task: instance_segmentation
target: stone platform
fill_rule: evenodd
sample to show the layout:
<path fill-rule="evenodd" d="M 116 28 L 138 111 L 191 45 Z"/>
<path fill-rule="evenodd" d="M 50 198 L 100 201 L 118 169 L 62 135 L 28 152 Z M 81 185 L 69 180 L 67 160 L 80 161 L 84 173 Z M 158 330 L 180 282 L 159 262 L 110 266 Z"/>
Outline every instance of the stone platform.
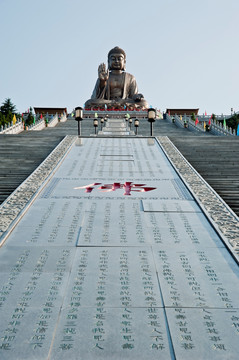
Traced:
<path fill-rule="evenodd" d="M 132 132 L 129 127 L 127 121 L 126 123 L 125 119 L 108 119 L 101 131 L 98 132 L 98 135 L 113 136 L 124 136 L 133 135 L 135 134 L 133 130 Z"/>
<path fill-rule="evenodd" d="M 166 137 L 154 138 L 109 137 L 105 138 L 79 138 L 68 135 L 45 161 L 1 206 L 0 233 L 0 359 L 28 360 L 37 359 L 55 360 L 66 359 L 187 359 L 238 359 L 239 322 L 238 251 L 238 218 L 192 168 Z M 229 220 L 222 222 L 220 215 Z M 234 232 L 228 227 L 233 224 Z"/>

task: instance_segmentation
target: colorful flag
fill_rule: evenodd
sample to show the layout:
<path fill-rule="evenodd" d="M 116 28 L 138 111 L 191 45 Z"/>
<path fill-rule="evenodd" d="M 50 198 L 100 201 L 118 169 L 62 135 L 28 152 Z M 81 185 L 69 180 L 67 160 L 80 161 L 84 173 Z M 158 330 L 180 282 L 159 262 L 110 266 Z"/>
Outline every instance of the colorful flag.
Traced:
<path fill-rule="evenodd" d="M 224 116 L 223 126 L 226 131 L 226 120 Z"/>
<path fill-rule="evenodd" d="M 204 132 L 206 128 L 206 122 L 204 120 Z"/>
<path fill-rule="evenodd" d="M 199 122 L 198 118 L 196 118 L 195 123 L 196 127 Z"/>
<path fill-rule="evenodd" d="M 40 119 L 44 118 L 43 117 L 41 113 L 40 115 Z"/>
<path fill-rule="evenodd" d="M 211 125 L 211 122 L 213 114 L 212 114 L 208 122 L 208 125 Z"/>
<path fill-rule="evenodd" d="M 16 116 L 14 113 L 13 120 L 12 121 L 13 125 L 15 125 L 17 121 Z"/>
<path fill-rule="evenodd" d="M 35 124 L 36 120 L 35 115 L 33 119 L 33 124 Z"/>
<path fill-rule="evenodd" d="M 182 122 L 182 115 L 180 115 L 180 119 Z"/>
<path fill-rule="evenodd" d="M 169 109 L 168 114 L 170 117 L 170 111 Z"/>
<path fill-rule="evenodd" d="M 238 123 L 237 132 L 237 136 L 239 136 L 239 125 Z"/>
<path fill-rule="evenodd" d="M 96 111 L 95 116 L 95 118 L 98 118 L 98 115 Z"/>
<path fill-rule="evenodd" d="M 207 113 L 205 109 L 205 116 L 207 116 Z"/>

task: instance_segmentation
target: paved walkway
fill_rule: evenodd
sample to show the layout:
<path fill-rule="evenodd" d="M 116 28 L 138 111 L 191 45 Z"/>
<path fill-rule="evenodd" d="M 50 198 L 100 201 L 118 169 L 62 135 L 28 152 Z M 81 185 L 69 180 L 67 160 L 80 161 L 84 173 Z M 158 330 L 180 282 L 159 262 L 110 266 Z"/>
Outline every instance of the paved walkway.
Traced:
<path fill-rule="evenodd" d="M 30 131 L 15 135 L 0 135 L 0 204 L 32 173 L 59 143 L 66 135 L 77 135 L 77 122 L 71 118 L 63 123 L 59 123 L 55 128 L 45 128 L 40 131 Z M 199 137 L 200 134 L 191 131 L 187 129 L 178 128 L 176 125 L 165 121 L 157 121 L 154 125 L 154 135 L 181 136 L 186 136 L 191 135 Z M 94 133 L 93 119 L 82 120 L 81 128 L 83 136 L 89 136 Z M 139 136 L 150 136 L 150 126 L 147 120 L 140 120 L 140 125 L 138 130 Z M 102 129 L 100 124 L 99 124 L 98 130 Z M 132 126 L 132 131 L 134 130 L 134 126 Z"/>
<path fill-rule="evenodd" d="M 5 229 L 0 236 L 2 243 L 0 251 L 0 359 L 7 360 L 115 359 L 184 359 L 212 359 L 238 359 L 239 317 L 239 298 L 237 254 L 220 230 L 220 221 L 210 218 L 210 210 L 206 206 L 214 205 L 213 215 L 217 213 L 217 208 L 226 215 L 228 210 L 208 188 L 208 198 L 205 204 L 209 219 L 204 215 L 203 194 L 197 192 L 195 201 L 189 177 L 187 188 L 167 158 L 165 152 L 174 160 L 176 156 L 163 136 L 158 140 L 151 138 L 81 138 L 68 137 L 58 147 L 50 157 L 5 204 L 3 216 Z M 192 185 L 207 186 L 195 180 L 188 169 L 183 172 L 191 176 Z M 175 166 L 182 167 L 184 161 L 179 159 Z M 210 195 L 214 201 L 210 205 Z"/>

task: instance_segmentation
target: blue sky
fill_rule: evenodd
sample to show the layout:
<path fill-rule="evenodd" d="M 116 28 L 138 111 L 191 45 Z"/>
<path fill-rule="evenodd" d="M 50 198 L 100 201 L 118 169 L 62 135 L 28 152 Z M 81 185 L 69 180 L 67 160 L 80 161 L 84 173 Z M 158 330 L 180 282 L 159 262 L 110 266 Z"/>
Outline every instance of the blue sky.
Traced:
<path fill-rule="evenodd" d="M 106 62 L 108 51 L 115 46 L 121 46 L 125 51 L 127 56 L 126 71 L 135 76 L 140 90 L 151 105 L 163 111 L 167 108 L 185 108 L 200 107 L 200 113 L 230 114 L 232 108 L 239 112 L 238 82 L 239 78 L 239 49 L 238 45 L 239 27 L 239 0 L 124 0 L 118 1 L 100 0 L 0 0 L 0 34 L 1 38 L 0 69 L 0 103 L 10 97 L 20 113 L 32 106 L 67 107 L 69 111 L 84 103 L 91 96 L 97 77 L 97 71 L 99 63 Z"/>

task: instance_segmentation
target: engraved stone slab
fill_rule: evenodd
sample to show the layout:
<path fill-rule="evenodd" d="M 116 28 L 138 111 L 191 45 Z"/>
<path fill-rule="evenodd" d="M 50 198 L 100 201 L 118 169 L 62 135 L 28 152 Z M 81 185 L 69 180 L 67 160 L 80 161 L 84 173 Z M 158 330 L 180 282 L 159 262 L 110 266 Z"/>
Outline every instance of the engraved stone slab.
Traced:
<path fill-rule="evenodd" d="M 178 177 L 176 173 L 172 167 L 168 166 L 168 161 L 162 150 L 156 142 L 152 145 L 147 145 L 149 139 L 130 139 L 130 140 L 119 138 L 85 138 L 76 140 L 75 146 L 71 150 L 71 157 L 66 157 L 62 165 L 57 172 L 57 177 L 91 177 L 94 172 L 94 176 L 108 176 L 117 175 L 130 176 L 131 180 L 140 179 L 147 177 L 151 179 L 161 178 L 168 178 L 173 179 Z M 127 157 L 130 157 L 130 161 L 125 161 Z M 115 157 L 119 157 L 116 162 Z"/>
<path fill-rule="evenodd" d="M 37 275 L 30 272 L 23 272 L 19 274 L 17 280 L 10 282 L 9 279 L 10 275 L 6 273 L 0 274 L 0 280 L 1 284 L 0 293 L 0 315 L 3 311 L 3 313 L 11 307 L 18 307 L 20 303 L 22 304 L 26 304 L 26 307 L 33 307 L 38 309 L 37 311 L 51 298 L 49 295 L 51 288 L 58 284 L 58 295 L 54 299 L 54 307 L 59 309 L 63 301 L 63 296 L 66 289 L 68 278 L 68 273 L 62 274 L 60 278 L 54 273 L 47 273 L 43 271 Z M 2 317 L 1 319 L 1 329 L 2 327 Z"/>
<path fill-rule="evenodd" d="M 7 245 L 14 247 L 16 243 L 22 246 L 33 246 L 31 247 L 40 246 L 63 246 L 74 247 L 77 243 L 80 235 L 81 227 L 72 226 L 71 228 L 60 226 L 54 224 L 45 225 L 42 229 L 40 224 L 35 228 L 29 227 L 25 227 L 20 225 L 16 227 L 13 231 L 11 236 L 7 241 Z"/>
<path fill-rule="evenodd" d="M 208 309 L 204 308 L 200 309 L 174 308 L 176 309 L 166 309 L 175 355 L 177 360 L 205 359 L 220 360 L 229 359 L 236 360 L 238 357 L 239 320 L 239 310 Z"/>
<path fill-rule="evenodd" d="M 176 249 L 172 252 L 170 247 L 162 249 L 153 248 L 155 256 L 156 266 L 158 272 L 160 285 L 162 290 L 162 294 L 164 301 L 166 307 L 206 307 L 228 309 L 239 308 L 239 288 L 234 285 L 238 284 L 239 272 L 239 268 L 226 249 L 221 248 L 209 248 L 201 249 L 196 251 L 188 248 Z"/>
<path fill-rule="evenodd" d="M 165 322 L 165 318 L 162 309 L 154 308 L 112 308 L 99 307 L 95 308 L 80 308 L 75 311 L 71 308 L 65 309 L 61 314 L 60 321 L 56 335 L 57 340 L 54 345 L 51 354 L 50 360 L 80 359 L 89 360 L 97 359 L 101 360 L 110 359 L 118 360 L 125 359 L 135 360 L 142 359 L 146 360 L 161 359 L 170 359 L 170 348 Z"/>
<path fill-rule="evenodd" d="M 58 317 L 65 293 L 70 269 L 70 265 L 73 260 L 73 250 L 60 248 L 56 249 L 42 248 L 27 249 L 26 247 L 20 247 L 16 248 L 4 246 L 1 250 L 0 273 L 0 316 L 1 320 L 0 339 L 0 359 L 33 359 L 47 358 Z"/>
<path fill-rule="evenodd" d="M 161 297 L 152 252 L 150 248 L 123 248 L 96 247 L 94 248 L 84 247 L 77 250 L 72 269 L 64 305 L 64 307 L 68 307 L 72 304 L 77 308 L 82 306 L 93 307 L 98 307 L 102 306 L 111 307 L 162 307 Z"/>
<path fill-rule="evenodd" d="M 152 201 L 143 200 L 142 203 L 144 212 L 201 212 L 200 208 L 199 207 L 195 202 L 191 201 L 177 201 L 169 200 L 165 201 L 151 200 Z"/>
<path fill-rule="evenodd" d="M 44 248 L 8 247 L 4 246 L 0 254 L 0 310 L 4 312 L 9 306 L 14 306 L 18 307 L 20 303 L 26 304 L 26 307 L 37 307 L 38 309 L 51 299 L 51 303 L 54 299 L 54 306 L 59 307 L 62 303 L 68 279 L 71 264 L 75 250 L 60 248 L 49 249 Z"/>
<path fill-rule="evenodd" d="M 23 300 L 17 307 L 9 307 L 2 312 L 0 312 L 1 316 L 0 348 L 0 356 L 1 360 L 20 360 L 47 359 L 49 352 L 54 332 L 58 317 L 59 308 L 52 308 L 48 307 L 42 308 L 40 312 L 37 308 L 24 306 Z"/>
<path fill-rule="evenodd" d="M 113 200 L 115 201 L 101 199 L 100 201 L 94 200 L 88 202 L 87 211 L 85 211 L 83 220 L 81 224 L 81 231 L 78 239 L 77 246 L 140 246 L 149 244 L 147 237 L 147 229 L 144 220 L 144 214 L 141 209 L 139 201 L 127 201 Z"/>
<path fill-rule="evenodd" d="M 178 212 L 180 213 L 168 212 L 145 212 L 144 218 L 147 229 L 145 229 L 147 234 L 147 243 L 158 245 L 162 248 L 170 246 L 178 246 L 178 248 L 186 247 L 191 248 L 218 247 L 224 247 L 224 244 L 221 240 L 204 215 L 205 214 L 194 212 L 188 213 Z"/>
<path fill-rule="evenodd" d="M 0 255 L 0 273 L 14 273 L 14 276 L 24 272 L 32 272 L 35 268 L 39 268 L 41 272 L 52 273 L 58 268 L 59 264 L 64 263 L 64 268 L 66 272 L 70 270 L 72 260 L 77 249 L 74 247 L 70 249 L 67 247 L 40 247 L 42 246 L 37 247 L 15 246 L 9 246 L 7 244 L 1 248 Z"/>
<path fill-rule="evenodd" d="M 65 200 L 57 200 L 53 201 L 48 199 L 38 199 L 32 206 L 30 210 L 25 215 L 21 221 L 12 232 L 11 236 L 7 241 L 8 246 L 22 245 L 43 246 L 47 245 L 50 246 L 75 246 L 79 236 L 81 223 L 84 216 L 84 208 L 85 206 L 82 201 L 72 200 L 71 201 Z"/>

